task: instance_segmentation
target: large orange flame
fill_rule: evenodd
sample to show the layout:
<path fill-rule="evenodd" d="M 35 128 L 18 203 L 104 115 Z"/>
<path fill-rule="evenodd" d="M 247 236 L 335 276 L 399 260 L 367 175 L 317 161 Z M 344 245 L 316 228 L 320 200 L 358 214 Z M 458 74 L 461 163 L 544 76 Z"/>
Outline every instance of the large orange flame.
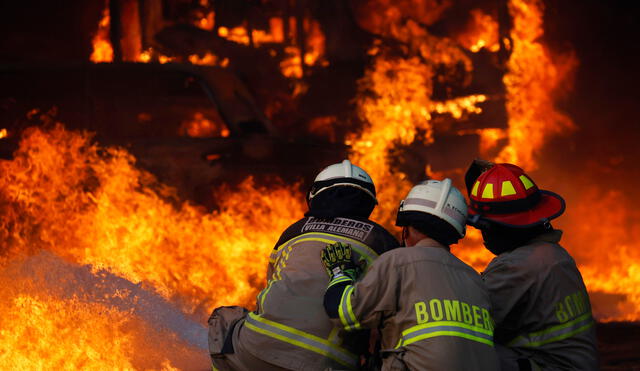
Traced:
<path fill-rule="evenodd" d="M 535 161 L 536 151 L 540 150 L 547 139 L 553 135 L 573 130 L 575 126 L 569 117 L 557 110 L 554 103 L 555 95 L 577 63 L 576 59 L 570 56 L 562 59 L 562 63 L 551 58 L 548 49 L 539 41 L 543 34 L 543 3 L 539 0 L 510 0 L 509 10 L 513 20 L 512 39 L 512 53 L 507 66 L 509 71 L 504 78 L 504 83 L 507 89 L 507 110 L 509 115 L 508 146 L 504 148 L 496 161 L 516 163 L 527 169 L 533 169 L 537 166 Z"/>
<path fill-rule="evenodd" d="M 68 260 L 106 269 L 134 282 L 147 282 L 166 297 L 178 301 L 185 312 L 202 314 L 221 303 L 238 303 L 250 306 L 257 291 L 263 283 L 268 253 L 281 231 L 302 214 L 302 197 L 291 187 L 265 189 L 255 186 L 251 178 L 242 183 L 236 191 L 224 190 L 218 195 L 223 202 L 220 211 L 208 214 L 196 206 L 184 203 L 176 207 L 171 203 L 172 191 L 155 182 L 150 175 L 135 168 L 133 157 L 121 148 L 102 149 L 91 142 L 88 135 L 69 132 L 58 126 L 51 130 L 32 129 L 27 132 L 13 161 L 1 163 L 0 189 L 7 204 L 0 218 L 4 227 L 1 232 L 11 251 L 31 251 L 35 249 L 47 249 Z"/>

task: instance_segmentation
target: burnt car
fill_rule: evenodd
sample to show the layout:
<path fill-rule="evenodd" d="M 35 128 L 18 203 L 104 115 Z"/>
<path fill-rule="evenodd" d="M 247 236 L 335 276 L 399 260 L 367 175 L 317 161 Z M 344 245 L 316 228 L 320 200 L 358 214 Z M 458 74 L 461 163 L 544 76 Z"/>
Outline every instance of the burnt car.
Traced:
<path fill-rule="evenodd" d="M 258 108 L 248 88 L 231 72 L 223 68 L 182 64 L 132 63 L 101 63 L 61 66 L 0 66 L 0 125 L 11 133 L 14 142 L 24 128 L 32 124 L 26 117 L 28 112 L 34 109 L 46 110 L 56 107 L 56 120 L 64 123 L 67 128 L 88 130 L 96 133 L 96 138 L 100 144 L 125 146 L 137 158 L 139 165 L 155 174 L 160 180 L 177 188 L 182 197 L 208 204 L 208 188 L 222 181 L 233 182 L 249 175 L 257 176 L 274 174 L 288 182 L 311 179 L 318 169 L 344 158 L 348 147 L 313 137 L 286 138 L 279 134 L 272 124 Z M 12 141 L 5 138 L 0 144 L 5 157 L 11 153 Z"/>

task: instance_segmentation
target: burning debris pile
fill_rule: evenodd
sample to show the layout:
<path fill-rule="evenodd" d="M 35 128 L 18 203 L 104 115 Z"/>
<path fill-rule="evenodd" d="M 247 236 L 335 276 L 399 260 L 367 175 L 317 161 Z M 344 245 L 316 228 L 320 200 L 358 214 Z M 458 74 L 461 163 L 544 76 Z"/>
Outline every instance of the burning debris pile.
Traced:
<path fill-rule="evenodd" d="M 222 81 L 246 102 L 254 94 L 251 119 L 241 110 L 220 105 L 218 117 L 194 111 L 176 124 L 175 136 L 197 139 L 200 146 L 216 140 L 238 141 L 244 155 L 272 150 L 256 123 L 291 136 L 311 133 L 335 145 L 347 144 L 349 159 L 366 169 L 376 182 L 380 204 L 372 218 L 391 228 L 397 204 L 414 182 L 430 177 L 451 177 L 461 183 L 464 167 L 474 157 L 517 163 L 533 173 L 537 181 L 566 195 L 569 211 L 556 225 L 565 231 L 564 245 L 577 260 L 592 298 L 595 316 L 601 321 L 640 321 L 640 251 L 632 238 L 639 232 L 639 217 L 624 192 L 605 186 L 577 187 L 589 177 L 561 176 L 544 162 L 543 149 L 555 138 L 575 132 L 581 126 L 557 108 L 557 101 L 568 93 L 578 60 L 572 53 L 556 54 L 544 44 L 544 4 L 537 0 L 514 0 L 480 5 L 472 9 L 452 1 L 423 0 L 326 2 L 294 1 L 264 1 L 235 10 L 232 1 L 209 2 L 111 0 L 101 4 L 89 59 L 95 63 L 196 64 L 239 76 Z M 212 212 L 181 197 L 174 184 L 166 184 L 147 169 L 133 142 L 109 144 L 96 141 L 90 132 L 65 129 L 60 123 L 51 122 L 35 127 L 0 132 L 0 141 L 20 140 L 11 160 L 0 160 L 0 280 L 1 284 L 0 363 L 4 368 L 187 369 L 208 367 L 203 324 L 212 307 L 238 303 L 252 308 L 255 295 L 263 286 L 268 254 L 283 229 L 305 212 L 303 186 L 275 179 L 266 187 L 252 177 L 213 190 L 218 207 Z M 454 250 L 457 255 L 481 272 L 491 258 L 475 229 L 469 229 L 467 239 Z M 227 153 L 201 153 L 213 170 Z M 596 208 L 602 215 L 597 229 L 583 219 Z M 313 172 L 326 163 L 304 157 L 305 164 Z M 140 126 L 152 120 L 147 112 L 136 113 Z M 614 246 L 617 254 L 602 256 L 600 249 Z M 293 162 L 291 152 L 281 157 Z"/>

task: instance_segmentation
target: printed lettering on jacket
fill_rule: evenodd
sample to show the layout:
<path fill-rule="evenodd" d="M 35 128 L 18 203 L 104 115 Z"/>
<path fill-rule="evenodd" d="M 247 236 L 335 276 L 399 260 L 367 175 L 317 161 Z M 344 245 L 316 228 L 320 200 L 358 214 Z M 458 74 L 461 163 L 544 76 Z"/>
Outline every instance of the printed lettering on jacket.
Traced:
<path fill-rule="evenodd" d="M 555 303 L 554 307 L 555 307 L 556 318 L 562 323 L 586 313 L 590 310 L 589 306 L 588 301 L 585 297 L 585 294 L 581 291 L 579 291 L 568 295 L 561 300 Z"/>
<path fill-rule="evenodd" d="M 435 298 L 428 301 L 419 301 L 414 304 L 414 308 L 416 317 L 416 321 L 418 325 L 429 322 L 444 321 L 463 323 L 467 325 L 478 327 L 492 332 L 494 328 L 494 323 L 487 309 L 458 300 L 440 299 Z"/>
<path fill-rule="evenodd" d="M 373 224 L 347 218 L 336 217 L 336 218 L 325 219 L 313 217 L 310 216 L 302 228 L 302 233 L 311 232 L 323 232 L 341 235 L 357 239 L 361 241 L 365 240 L 374 227 Z"/>

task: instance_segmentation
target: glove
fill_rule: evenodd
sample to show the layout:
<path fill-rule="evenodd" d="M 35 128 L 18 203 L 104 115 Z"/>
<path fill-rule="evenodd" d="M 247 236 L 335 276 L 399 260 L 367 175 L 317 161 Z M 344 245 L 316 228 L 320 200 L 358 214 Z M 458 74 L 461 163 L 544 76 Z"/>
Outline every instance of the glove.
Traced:
<path fill-rule="evenodd" d="M 346 276 L 355 281 L 360 273 L 360 268 L 352 260 L 352 249 L 350 245 L 337 242 L 333 244 L 329 244 L 322 250 L 321 257 L 322 262 L 326 269 L 331 281 L 335 278 L 342 276 Z"/>

